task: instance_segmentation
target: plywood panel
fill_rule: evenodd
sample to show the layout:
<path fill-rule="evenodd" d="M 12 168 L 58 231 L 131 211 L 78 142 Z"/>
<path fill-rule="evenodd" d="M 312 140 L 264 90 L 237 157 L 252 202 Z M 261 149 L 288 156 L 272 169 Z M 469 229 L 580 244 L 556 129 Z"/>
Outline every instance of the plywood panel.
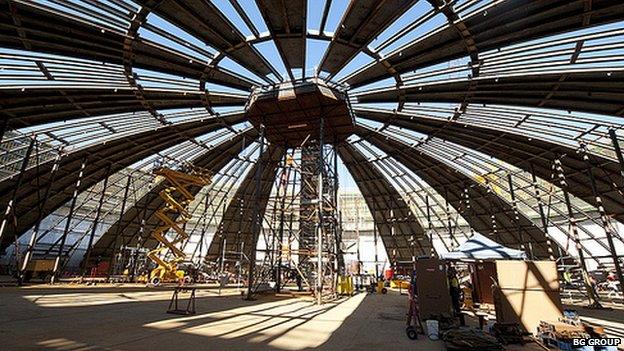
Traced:
<path fill-rule="evenodd" d="M 501 323 L 518 323 L 529 332 L 534 333 L 541 320 L 556 321 L 562 314 L 562 308 L 557 277 L 556 264 L 551 261 L 542 261 L 538 262 L 528 261 L 496 261 L 497 278 L 499 286 L 495 293 L 495 301 L 497 321 Z"/>
<path fill-rule="evenodd" d="M 555 291 L 559 291 L 559 282 L 555 262 L 553 261 L 496 261 L 496 268 L 499 286 L 512 289 L 538 289 Z"/>
<path fill-rule="evenodd" d="M 562 308 L 559 293 L 551 291 L 521 290 L 511 290 L 500 290 L 495 293 L 497 322 L 502 323 L 518 323 L 527 331 L 535 334 L 537 328 L 542 320 L 547 321 L 556 321 L 562 314 Z"/>

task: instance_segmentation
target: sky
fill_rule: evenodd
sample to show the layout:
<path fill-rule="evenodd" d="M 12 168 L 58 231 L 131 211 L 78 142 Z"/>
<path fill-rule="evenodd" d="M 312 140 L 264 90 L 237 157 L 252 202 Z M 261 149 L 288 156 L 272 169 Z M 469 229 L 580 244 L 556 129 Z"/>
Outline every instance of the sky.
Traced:
<path fill-rule="evenodd" d="M 579 58 L 581 67 L 624 67 L 624 32 L 621 28 L 623 23 L 619 22 L 531 41 L 536 47 L 530 54 L 553 56 L 553 52 L 561 51 L 560 57 L 562 61 L 569 57 L 569 50 L 577 44 L 575 40 L 565 40 L 573 35 L 594 35 L 584 43 L 586 47 L 596 47 L 595 50 L 585 50 Z M 408 43 L 431 33 L 447 25 L 445 15 L 433 13 L 428 1 L 420 0 L 368 44 L 370 49 L 386 56 Z M 176 43 L 149 29 L 142 27 L 139 32 L 143 38 L 208 62 L 217 54 L 216 50 L 153 13 L 149 13 L 146 23 L 154 26 L 185 41 L 198 50 Z M 79 0 L 69 0 L 63 3 L 47 0 L 35 0 L 40 4 L 100 25 L 111 26 L 122 32 L 126 30 L 127 21 L 116 16 L 109 16 L 106 11 Z M 253 46 L 287 79 L 286 68 L 277 52 L 274 42 L 268 38 L 268 30 L 254 0 L 236 0 L 253 23 L 262 38 L 266 38 Z M 136 68 L 140 83 L 145 87 L 195 90 L 199 81 Z M 313 76 L 328 44 L 325 40 L 307 39 L 305 76 Z M 29 84 L 45 86 L 51 83 L 39 77 L 30 78 L 21 71 L 15 71 L 3 66 L 0 75 L 0 84 L 4 86 Z M 249 39 L 253 39 L 254 33 L 245 23 L 228 0 L 210 0 L 241 33 Z M 333 0 L 331 4 L 324 33 L 329 37 L 333 35 L 349 5 L 349 0 Z M 326 0 L 308 0 L 307 5 L 307 29 L 309 33 L 318 33 Z M 51 61 L 58 56 L 16 50 L 0 49 L 0 64 L 20 64 L 34 66 L 35 58 L 15 59 L 10 55 L 38 55 Z M 482 9 L 496 2 L 492 0 L 473 1 L 461 0 L 454 4 L 455 10 L 462 16 L 467 16 L 473 11 Z M 339 80 L 373 61 L 367 54 L 359 53 L 332 80 Z M 264 81 L 227 57 L 219 62 L 220 66 L 260 82 Z M 77 79 L 86 74 L 80 71 L 79 65 L 91 65 L 87 60 L 74 60 L 72 69 L 76 70 L 74 77 L 65 73 L 68 82 L 58 79 L 53 84 L 77 84 Z M 421 70 L 426 71 L 443 69 L 452 65 L 465 65 L 470 61 L 466 58 L 443 63 Z M 565 136 L 566 126 L 556 127 L 550 124 L 554 131 L 564 133 L 559 136 L 552 132 L 551 138 L 558 142 L 565 142 L 569 137 Z M 598 120 L 605 122 L 619 123 L 618 119 L 576 113 L 590 122 Z M 235 93 L 246 93 L 209 82 L 207 90 Z M 352 189 L 355 185 L 341 165 L 340 170 L 345 188 Z M 104 84 L 127 84 L 120 70 L 117 78 L 109 78 Z M 394 80 L 390 79 L 367 85 L 365 89 L 380 87 L 394 84 Z M 453 74 L 434 75 L 433 79 L 461 78 L 464 72 Z M 90 17 L 75 11 L 70 5 L 80 5 L 92 12 Z M 567 121 L 569 128 L 586 128 L 587 123 L 579 121 Z M 404 35 L 394 42 L 385 44 L 385 40 L 404 29 Z M 101 3 L 113 9 L 124 10 L 109 0 L 102 0 Z M 563 41 L 556 47 L 542 45 L 555 39 Z M 231 106 L 214 109 L 220 113 L 237 110 Z M 538 58 L 526 63 L 543 64 L 547 58 Z M 395 104 L 376 104 L 375 107 L 396 108 Z M 597 62 L 581 63 L 593 57 L 603 59 Z M 483 57 L 494 57 L 500 53 L 483 53 Z M 138 9 L 137 4 L 124 0 L 131 8 Z M 512 45 L 504 49 L 512 53 L 516 46 Z M 63 69 L 48 63 L 51 69 Z M 302 72 L 295 70 L 295 76 L 300 77 Z M 545 127 L 536 120 L 534 126 Z M 371 126 L 376 124 L 357 119 Z M 180 111 L 162 111 L 174 114 Z M 415 82 L 427 82 L 420 79 Z"/>

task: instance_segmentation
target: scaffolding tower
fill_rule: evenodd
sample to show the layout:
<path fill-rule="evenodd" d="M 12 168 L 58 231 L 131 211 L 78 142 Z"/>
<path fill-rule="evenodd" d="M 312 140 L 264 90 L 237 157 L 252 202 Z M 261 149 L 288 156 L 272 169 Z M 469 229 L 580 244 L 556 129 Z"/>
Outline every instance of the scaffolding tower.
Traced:
<path fill-rule="evenodd" d="M 335 150 L 335 143 L 324 143 L 321 123 L 319 136 L 307 138 L 303 145 L 289 149 L 279 167 L 274 183 L 268 207 L 261 219 L 263 224 L 259 234 L 258 258 L 250 257 L 250 260 L 256 260 L 260 263 L 252 266 L 254 279 L 250 281 L 249 288 L 252 293 L 274 289 L 277 293 L 288 283 L 297 280 L 299 286 L 313 294 L 318 304 L 335 298 L 338 275 L 344 273 L 344 262 L 340 245 L 341 239 L 338 200 L 337 154 Z"/>
<path fill-rule="evenodd" d="M 338 186 L 335 161 L 335 153 L 332 145 L 322 144 L 322 138 L 304 144 L 301 151 L 301 184 L 300 207 L 300 251 L 310 254 L 306 256 L 300 256 L 300 268 L 309 282 L 314 282 L 314 293 L 318 304 L 324 299 L 333 297 L 336 293 L 337 276 L 342 264 L 341 256 L 339 252 L 340 240 L 337 195 Z"/>

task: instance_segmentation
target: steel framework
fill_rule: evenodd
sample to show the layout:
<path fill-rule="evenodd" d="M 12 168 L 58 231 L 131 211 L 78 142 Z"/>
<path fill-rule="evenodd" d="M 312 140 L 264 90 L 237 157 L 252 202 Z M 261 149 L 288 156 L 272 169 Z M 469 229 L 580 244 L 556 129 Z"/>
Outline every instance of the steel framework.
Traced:
<path fill-rule="evenodd" d="M 158 244 L 148 236 L 158 222 L 156 211 L 163 203 L 158 194 L 166 185 L 153 183 L 150 174 L 157 159 L 175 166 L 196 165 L 216 174 L 212 185 L 193 189 L 191 240 L 184 247 L 198 263 L 259 254 L 256 281 L 280 280 L 294 251 L 341 256 L 337 166 L 344 164 L 355 181 L 374 220 L 374 228 L 393 262 L 413 261 L 416 257 L 453 249 L 474 232 L 485 233 L 503 244 L 525 250 L 530 257 L 572 261 L 585 272 L 599 266 L 614 270 L 622 281 L 622 224 L 624 220 L 624 159 L 621 152 L 624 91 L 624 4 L 618 0 L 500 0 L 358 0 L 341 9 L 332 0 L 313 7 L 309 1 L 257 1 L 255 6 L 234 0 L 221 9 L 213 3 L 166 0 L 48 1 L 0 0 L 0 249 L 21 280 L 31 259 L 55 260 L 54 278 L 62 277 L 75 257 L 83 257 L 79 272 L 86 274 L 103 262 L 109 262 L 109 275 L 119 271 L 119 253 L 125 248 L 150 251 Z M 276 128 L 268 117 L 292 113 L 311 125 L 315 115 L 337 113 L 348 116 L 337 140 L 308 140 L 297 145 L 281 145 L 275 135 L 284 130 L 303 140 L 287 123 Z M 302 82 L 316 82 L 323 97 L 340 95 L 336 109 L 316 111 L 297 96 L 274 87 L 296 86 Z M 256 91 L 275 92 L 280 103 L 276 111 L 250 110 Z M 312 41 L 328 44 L 318 62 L 311 62 Z M 333 273 L 344 269 L 341 260 L 309 257 L 309 263 L 334 262 Z M 328 128 L 334 123 L 329 117 L 305 129 Z M 275 54 L 260 48 L 274 42 Z M 286 165 L 290 158 L 299 168 Z"/>

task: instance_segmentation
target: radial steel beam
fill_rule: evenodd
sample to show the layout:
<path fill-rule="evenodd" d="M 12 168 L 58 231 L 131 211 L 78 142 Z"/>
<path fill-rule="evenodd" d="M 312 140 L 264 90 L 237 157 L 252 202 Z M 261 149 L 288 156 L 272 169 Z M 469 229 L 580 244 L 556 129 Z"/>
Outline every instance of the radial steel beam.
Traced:
<path fill-rule="evenodd" d="M 291 80 L 296 80 L 292 70 L 295 68 L 300 68 L 305 71 L 306 46 L 307 24 L 307 0 L 274 1 L 262 0 L 258 0 L 257 4 L 261 14 L 276 45 L 278 52 L 284 63 L 288 74 Z"/>
<path fill-rule="evenodd" d="M 319 66 L 318 70 L 328 72 L 330 78 L 337 73 L 360 52 L 367 51 L 367 45 L 372 41 L 416 2 L 415 0 L 360 0 L 351 1 L 336 30 Z M 326 21 L 326 16 L 324 13 L 321 28 L 322 34 Z M 330 10 L 327 6 L 325 11 Z"/>
<path fill-rule="evenodd" d="M 507 130 L 502 131 L 492 127 L 476 125 L 453 120 L 430 118 L 417 114 L 370 109 L 355 109 L 358 116 L 386 124 L 407 128 L 411 130 L 440 138 L 489 155 L 528 172 L 533 172 L 536 176 L 548 180 L 551 176 L 551 163 L 561 155 L 567 155 L 561 160 L 571 194 L 595 206 L 596 202 L 590 186 L 590 180 L 585 172 L 585 162 L 580 154 L 573 148 L 537 137 L 528 137 L 519 132 L 515 132 Z M 622 197 L 622 183 L 614 182 L 610 179 L 621 179 L 622 167 L 618 163 L 599 155 L 591 154 L 590 158 L 595 167 L 600 169 L 604 176 L 596 179 L 598 190 L 602 197 L 604 206 L 608 213 L 613 215 L 620 221 L 624 220 L 624 197 Z"/>
<path fill-rule="evenodd" d="M 218 9 L 216 4 L 208 1 L 182 1 L 166 0 L 155 3 L 150 0 L 139 0 L 140 4 L 149 6 L 151 11 L 205 42 L 250 71 L 265 79 L 267 75 L 273 73 L 276 77 L 281 78 L 279 74 L 275 69 L 254 46 L 247 42 L 243 34 L 232 22 L 229 18 Z M 271 83 L 271 79 L 266 82 Z"/>
<path fill-rule="evenodd" d="M 445 188 L 449 189 L 447 198 L 455 209 L 460 209 L 463 190 L 462 184 L 470 185 L 466 188 L 473 194 L 470 198 L 472 211 L 460 212 L 466 220 L 475 230 L 484 234 L 496 235 L 500 244 L 518 247 L 522 244 L 517 237 L 513 217 L 513 208 L 495 192 L 486 190 L 483 185 L 455 170 L 439 160 L 434 159 L 424 153 L 419 153 L 408 145 L 397 140 L 385 137 L 370 129 L 359 126 L 355 131 L 358 135 L 403 164 L 436 190 L 439 194 L 444 194 Z M 529 240 L 533 242 L 536 256 L 541 258 L 548 257 L 547 238 L 546 234 L 534 225 L 531 220 L 520 214 L 520 222 L 524 232 Z M 497 226 L 493 226 L 492 219 L 494 219 Z"/>
<path fill-rule="evenodd" d="M 247 282 L 248 283 L 246 296 L 247 300 L 253 300 L 253 288 L 255 283 L 254 278 L 256 264 L 257 242 L 258 244 L 259 233 L 262 229 L 263 220 L 262 219 L 264 210 L 260 208 L 261 195 L 262 186 L 261 188 L 262 175 L 264 164 L 263 162 L 258 162 L 258 165 L 255 170 L 254 179 L 253 208 L 251 230 L 250 250 Z M 265 139 L 265 130 L 264 125 L 260 125 L 260 155 L 264 155 Z"/>
<path fill-rule="evenodd" d="M 541 38 L 560 33 L 618 21 L 624 17 L 624 5 L 618 0 L 594 0 L 588 9 L 585 5 L 587 0 L 553 1 L 529 0 L 531 1 L 511 1 L 493 2 L 468 14 L 460 14 L 463 25 L 470 32 L 474 47 L 481 53 L 521 42 Z M 465 57 L 471 54 L 470 47 L 463 36 L 457 34 L 457 28 L 451 24 L 433 29 L 428 33 L 388 53 L 381 59 L 358 70 L 343 80 L 352 87 L 357 87 L 403 73 Z M 591 21 L 586 20 L 586 16 L 591 16 Z"/>
<path fill-rule="evenodd" d="M 50 192 L 46 207 L 43 212 L 50 214 L 72 198 L 63 190 L 74 184 L 81 165 L 80 161 L 85 155 L 89 155 L 90 161 L 84 172 L 84 176 L 80 191 L 84 191 L 104 178 L 108 164 L 112 164 L 112 172 L 117 172 L 130 165 L 169 147 L 177 145 L 194 137 L 222 128 L 223 123 L 232 124 L 244 121 L 244 115 L 232 115 L 201 121 L 194 121 L 162 127 L 135 135 L 126 136 L 77 151 L 69 154 L 61 160 L 57 178 Z M 19 206 L 15 207 L 18 223 L 15 233 L 10 234 L 19 236 L 35 224 L 38 216 L 36 209 L 37 203 L 37 187 L 30 184 L 24 184 L 15 189 Z M 0 185 L 0 203 L 7 204 L 10 199 L 12 185 L 3 181 Z M 35 178 L 37 172 L 49 172 L 54 162 L 47 162 L 41 166 L 38 171 L 34 168 L 29 168 L 24 175 L 29 178 Z M 4 237 L 0 242 L 0 251 L 4 250 L 11 242 Z"/>
<path fill-rule="evenodd" d="M 395 188 L 375 166 L 369 163 L 365 156 L 353 146 L 346 143 L 338 147 L 339 156 L 358 185 L 374 218 L 376 231 L 379 233 L 390 258 L 394 249 L 398 253 L 397 260 L 404 262 L 411 261 L 413 254 L 409 236 L 415 236 L 415 244 L 419 255 L 429 255 L 432 246 L 421 225 L 405 201 Z"/>

